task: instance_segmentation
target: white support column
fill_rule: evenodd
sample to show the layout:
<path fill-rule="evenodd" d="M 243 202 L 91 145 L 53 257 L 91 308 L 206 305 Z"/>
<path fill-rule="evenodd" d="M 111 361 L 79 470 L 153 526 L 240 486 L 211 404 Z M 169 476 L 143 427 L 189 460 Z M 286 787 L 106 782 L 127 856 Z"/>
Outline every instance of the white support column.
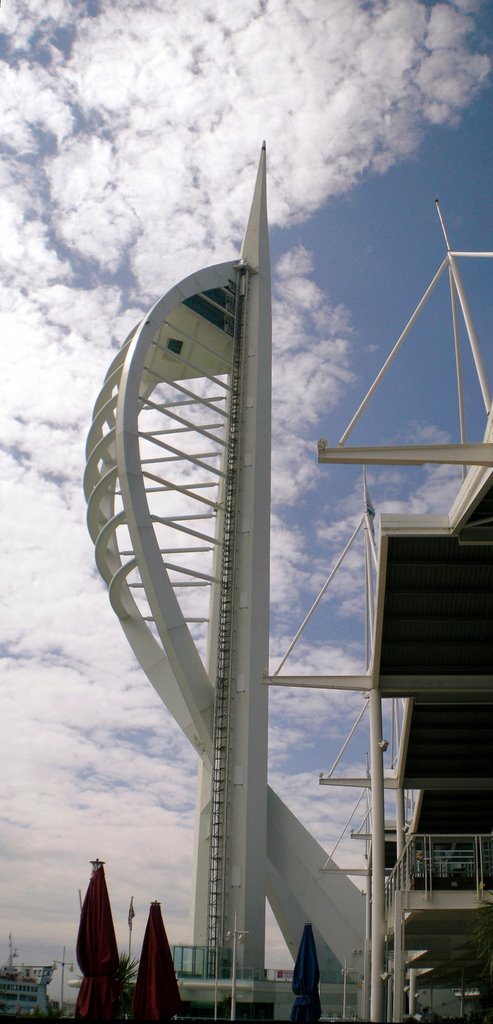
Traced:
<path fill-rule="evenodd" d="M 464 319 L 483 398 L 486 412 L 489 412 L 491 405 L 491 398 L 488 381 L 482 359 L 477 335 L 470 311 L 469 306 L 456 261 L 453 255 L 449 253 L 450 266 L 454 282 L 456 288 Z"/>
<path fill-rule="evenodd" d="M 389 1024 L 393 1021 L 393 994 L 394 990 L 393 979 L 393 975 L 390 973 L 385 982 L 386 1006 L 386 1010 L 385 1021 Z"/>
<path fill-rule="evenodd" d="M 396 790 L 395 798 L 396 802 L 396 825 L 397 853 L 397 859 L 401 856 L 403 852 L 405 844 L 405 798 L 404 789 L 401 787 Z"/>
<path fill-rule="evenodd" d="M 194 944 L 200 946 L 207 946 L 207 903 L 202 894 L 207 891 L 209 867 L 210 849 L 209 845 L 210 833 L 210 811 L 211 773 L 209 767 L 200 760 L 198 771 L 193 856 L 193 873 L 192 877 L 193 893 L 191 909 L 191 932 Z"/>
<path fill-rule="evenodd" d="M 366 921 L 364 951 L 364 992 L 363 1015 L 364 1019 L 368 1020 L 370 1016 L 371 969 L 371 871 L 369 869 L 367 879 L 366 902 Z"/>
<path fill-rule="evenodd" d="M 404 984 L 405 972 L 405 961 L 403 935 L 403 925 L 402 892 L 396 891 L 394 898 L 394 964 L 393 987 L 393 1013 L 391 1019 L 394 1023 L 402 1021 L 403 1011 Z"/>
<path fill-rule="evenodd" d="M 370 708 L 371 756 L 372 839 L 372 915 L 371 938 L 371 986 L 370 1019 L 374 1022 L 382 1021 L 384 1008 L 384 982 L 382 976 L 384 969 L 385 919 L 385 823 L 382 736 L 382 720 L 381 693 L 378 688 L 373 688 L 369 695 Z"/>
<path fill-rule="evenodd" d="M 416 986 L 418 973 L 415 968 L 411 968 L 409 972 L 409 1005 L 408 1009 L 410 1017 L 414 1017 L 416 1010 Z"/>

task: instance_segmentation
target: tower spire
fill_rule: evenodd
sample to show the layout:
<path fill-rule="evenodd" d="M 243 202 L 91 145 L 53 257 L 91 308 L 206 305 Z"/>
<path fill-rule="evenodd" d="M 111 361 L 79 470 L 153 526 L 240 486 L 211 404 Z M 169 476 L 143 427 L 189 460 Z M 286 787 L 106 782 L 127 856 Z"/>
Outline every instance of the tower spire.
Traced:
<path fill-rule="evenodd" d="M 240 254 L 240 258 L 248 264 L 251 271 L 266 270 L 269 266 L 269 254 L 268 231 L 266 187 L 266 146 L 265 141 L 262 146 L 252 204 Z"/>

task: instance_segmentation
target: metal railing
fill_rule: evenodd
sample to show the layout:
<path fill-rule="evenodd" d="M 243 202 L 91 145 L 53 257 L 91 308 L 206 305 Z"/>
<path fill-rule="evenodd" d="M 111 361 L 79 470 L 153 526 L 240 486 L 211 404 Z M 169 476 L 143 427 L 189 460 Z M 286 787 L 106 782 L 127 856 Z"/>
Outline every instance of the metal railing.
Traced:
<path fill-rule="evenodd" d="M 171 950 L 176 976 L 182 980 L 191 979 L 214 980 L 215 976 L 219 981 L 232 980 L 232 951 L 230 947 L 217 947 L 217 975 L 215 961 L 210 958 L 210 946 L 196 946 L 172 945 Z M 242 968 L 237 965 L 236 970 L 236 979 L 244 981 L 287 980 L 291 981 L 293 970 L 281 970 L 252 967 Z"/>
<path fill-rule="evenodd" d="M 386 889 L 386 909 L 388 913 L 393 905 L 395 893 L 399 891 L 421 891 L 430 899 L 434 891 L 455 890 L 475 890 L 479 895 L 484 890 L 493 890 L 493 835 L 458 835 L 415 835 L 408 841 L 387 882 Z"/>

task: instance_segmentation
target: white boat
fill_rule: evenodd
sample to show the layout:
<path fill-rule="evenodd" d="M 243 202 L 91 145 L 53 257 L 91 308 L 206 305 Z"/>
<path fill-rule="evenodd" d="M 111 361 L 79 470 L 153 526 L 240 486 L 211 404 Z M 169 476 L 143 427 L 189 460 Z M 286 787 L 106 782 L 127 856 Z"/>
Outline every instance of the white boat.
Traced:
<path fill-rule="evenodd" d="M 9 939 L 9 956 L 7 962 L 0 967 L 0 1016 L 11 1016 L 33 1013 L 37 1011 L 46 1012 L 48 1006 L 47 993 L 47 987 L 53 975 L 55 965 L 36 965 L 14 964 L 18 954 L 14 948 L 11 933 Z"/>

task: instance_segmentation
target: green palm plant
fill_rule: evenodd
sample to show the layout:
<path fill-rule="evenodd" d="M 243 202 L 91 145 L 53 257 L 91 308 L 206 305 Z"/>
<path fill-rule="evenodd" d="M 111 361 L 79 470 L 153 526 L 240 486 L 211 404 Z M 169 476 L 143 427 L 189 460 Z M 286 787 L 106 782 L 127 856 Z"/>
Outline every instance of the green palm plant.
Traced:
<path fill-rule="evenodd" d="M 479 907 L 474 916 L 473 931 L 473 935 L 478 959 L 483 966 L 483 974 L 488 975 L 491 982 L 493 979 L 493 900 L 489 900 L 485 899 Z"/>
<path fill-rule="evenodd" d="M 132 1015 L 132 1003 L 139 961 L 130 957 L 127 953 L 120 952 L 119 957 L 119 964 L 115 979 L 122 985 L 122 990 L 119 997 L 118 1006 L 118 1018 L 130 1018 Z"/>
<path fill-rule="evenodd" d="M 472 934 L 478 960 L 483 969 L 482 974 L 488 978 L 488 989 L 483 992 L 481 999 L 481 1019 L 484 1024 L 493 1024 L 493 993 L 492 989 L 493 983 L 493 904 L 492 893 L 483 894 L 483 900 L 475 913 L 472 928 Z"/>

